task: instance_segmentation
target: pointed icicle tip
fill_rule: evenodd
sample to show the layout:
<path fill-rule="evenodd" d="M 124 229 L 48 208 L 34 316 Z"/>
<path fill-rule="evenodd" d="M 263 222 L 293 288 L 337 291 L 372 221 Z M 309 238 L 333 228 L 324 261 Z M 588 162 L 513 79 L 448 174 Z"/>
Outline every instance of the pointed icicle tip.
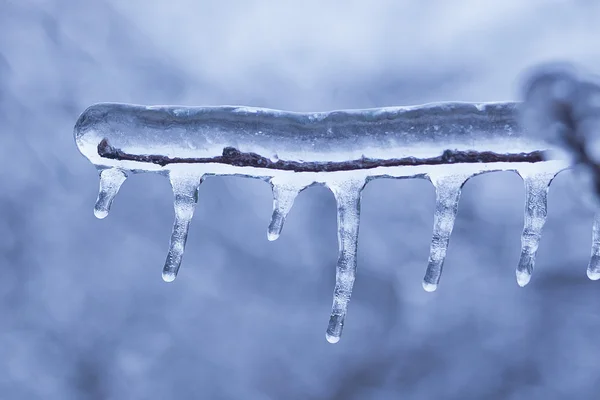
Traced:
<path fill-rule="evenodd" d="M 273 199 L 273 211 L 271 220 L 267 232 L 267 237 L 269 241 L 274 241 L 278 239 L 280 235 L 287 216 L 293 205 L 295 199 L 298 194 L 305 186 L 290 185 L 288 184 L 282 184 L 272 181 Z"/>
<path fill-rule="evenodd" d="M 94 214 L 96 218 L 103 219 L 107 217 L 114 199 L 127 176 L 125 172 L 117 168 L 108 168 L 110 169 L 105 169 L 100 172 L 100 180 L 98 196 L 94 208 Z"/>
<path fill-rule="evenodd" d="M 531 278 L 531 274 L 526 271 L 522 271 L 518 270 L 516 272 L 516 278 L 517 282 L 520 287 L 524 287 L 530 282 Z"/>
<path fill-rule="evenodd" d="M 423 289 L 427 292 L 435 292 L 437 289 L 438 284 L 429 283 L 425 281 L 422 282 Z"/>
<path fill-rule="evenodd" d="M 95 207 L 94 210 L 94 216 L 98 219 L 103 219 L 107 217 L 109 213 L 108 210 L 102 209 Z"/>
<path fill-rule="evenodd" d="M 202 177 L 194 175 L 182 175 L 171 173 L 170 180 L 174 195 L 174 203 L 175 219 L 171 236 L 168 254 L 163 268 L 162 277 L 165 282 L 172 282 L 176 277 L 180 268 L 183 255 L 188 235 L 189 228 L 194 212 L 197 201 L 198 194 L 198 190 Z"/>
<path fill-rule="evenodd" d="M 432 292 L 436 290 L 440 280 L 450 238 L 456 217 L 462 188 L 464 184 L 471 175 L 452 175 L 448 176 L 438 176 L 430 178 L 436 189 L 436 203 L 434 217 L 433 232 L 431 244 L 429 260 L 425 276 L 422 284 L 425 291 Z"/>
<path fill-rule="evenodd" d="M 339 336 L 333 336 L 326 333 L 326 339 L 329 343 L 334 344 L 339 342 L 340 338 Z"/>
<path fill-rule="evenodd" d="M 595 281 L 599 280 L 600 278 L 600 271 L 596 270 L 590 270 L 588 269 L 587 271 L 587 275 L 590 280 Z"/>
<path fill-rule="evenodd" d="M 534 269 L 536 256 L 540 241 L 543 228 L 545 224 L 547 215 L 547 199 L 549 187 L 557 172 L 551 171 L 543 171 L 539 172 L 530 172 L 527 174 L 520 174 L 525 184 L 525 195 L 524 226 L 521 237 L 521 256 L 516 271 L 517 284 L 522 287 L 526 286 L 530 281 Z"/>
<path fill-rule="evenodd" d="M 336 281 L 332 309 L 326 333 L 327 340 L 331 343 L 336 343 L 340 340 L 355 279 L 357 263 L 357 253 L 360 213 L 360 204 L 361 192 L 365 185 L 365 180 L 353 180 L 328 183 L 328 186 L 335 196 L 337 208 L 338 241 L 339 251 L 336 269 Z"/>
<path fill-rule="evenodd" d="M 592 233 L 592 246 L 591 255 L 587 270 L 587 275 L 589 279 L 595 281 L 600 279 L 600 211 L 594 215 L 594 219 Z"/>
<path fill-rule="evenodd" d="M 169 283 L 174 281 L 176 277 L 176 274 L 170 271 L 163 271 L 162 276 L 163 281 Z"/>

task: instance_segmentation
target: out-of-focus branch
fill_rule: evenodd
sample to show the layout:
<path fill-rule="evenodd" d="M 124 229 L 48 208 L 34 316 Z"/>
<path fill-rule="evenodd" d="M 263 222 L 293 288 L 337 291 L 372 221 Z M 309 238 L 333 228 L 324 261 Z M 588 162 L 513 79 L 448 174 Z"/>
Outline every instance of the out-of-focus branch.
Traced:
<path fill-rule="evenodd" d="M 533 72 L 524 87 L 523 123 L 528 131 L 555 146 L 564 150 L 564 156 L 568 157 L 580 177 L 600 202 L 600 82 L 592 77 L 586 76 L 573 67 L 563 65 L 559 66 L 553 65 L 539 68 Z"/>

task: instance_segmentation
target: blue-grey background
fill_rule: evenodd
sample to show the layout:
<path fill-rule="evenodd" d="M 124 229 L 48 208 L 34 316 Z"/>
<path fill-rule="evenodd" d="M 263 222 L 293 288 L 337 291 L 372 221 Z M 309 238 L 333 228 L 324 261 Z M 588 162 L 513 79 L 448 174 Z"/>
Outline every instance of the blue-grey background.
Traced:
<path fill-rule="evenodd" d="M 600 286 L 585 277 L 590 248 L 592 213 L 582 207 L 568 173 L 558 176 L 549 194 L 549 216 L 531 285 L 520 289 L 515 281 L 523 216 L 523 189 L 520 177 L 506 172 L 479 176 L 466 184 L 439 292 L 425 294 L 420 285 L 427 261 L 433 214 L 434 189 L 425 181 L 375 181 L 364 191 L 359 250 L 359 271 L 343 337 L 337 345 L 327 344 L 324 335 L 331 305 L 337 251 L 334 198 L 325 188 L 312 188 L 299 195 L 280 239 L 272 243 L 265 238 L 273 201 L 267 183 L 241 178 L 211 178 L 203 184 L 180 275 L 172 285 L 160 280 L 173 219 L 172 198 L 168 181 L 160 176 L 137 175 L 125 183 L 107 220 L 95 220 L 92 211 L 98 184 L 96 170 L 78 153 L 71 134 L 75 120 L 87 106 L 98 101 L 196 105 L 242 104 L 305 111 L 412 104 L 445 100 L 488 101 L 517 99 L 520 73 L 540 61 L 571 60 L 595 72 L 600 68 L 600 3 L 593 1 L 407 1 L 137 0 L 0 0 L 0 399 L 560 399 L 597 399 L 600 393 Z"/>

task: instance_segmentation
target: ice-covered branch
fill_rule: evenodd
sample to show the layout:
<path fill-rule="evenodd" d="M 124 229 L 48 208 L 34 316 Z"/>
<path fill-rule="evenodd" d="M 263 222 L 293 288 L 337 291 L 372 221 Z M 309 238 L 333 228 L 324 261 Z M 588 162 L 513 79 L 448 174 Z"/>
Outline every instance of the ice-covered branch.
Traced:
<path fill-rule="evenodd" d="M 522 254 L 517 273 L 520 285 L 529 280 L 546 212 L 546 194 L 552 177 L 569 166 L 568 162 L 553 159 L 553 145 L 524 131 L 520 122 L 520 105 L 516 103 L 437 103 L 419 106 L 309 113 L 297 113 L 249 107 L 206 107 L 146 106 L 119 104 L 98 104 L 87 109 L 76 123 L 74 133 L 78 149 L 100 170 L 100 190 L 94 213 L 100 218 L 106 216 L 121 185 L 130 174 L 149 172 L 169 175 L 175 198 L 175 220 L 168 254 L 163 271 L 163 279 L 170 282 L 176 278 L 181 262 L 189 226 L 198 197 L 198 187 L 205 178 L 212 175 L 231 175 L 258 178 L 270 183 L 273 191 L 273 214 L 267 233 L 268 240 L 275 240 L 281 233 L 285 219 L 298 193 L 314 184 L 323 184 L 332 191 L 337 202 L 339 251 L 333 305 L 327 333 L 328 342 L 337 342 L 341 335 L 356 273 L 361 191 L 370 180 L 381 178 L 428 178 L 436 187 L 436 207 L 430 256 L 423 287 L 430 292 L 438 285 L 458 206 L 461 188 L 470 177 L 486 172 L 506 170 L 517 171 L 525 181 L 527 195 Z M 599 275 L 597 257 L 590 264 L 590 277 Z M 597 256 L 600 240 L 596 233 L 593 249 Z"/>

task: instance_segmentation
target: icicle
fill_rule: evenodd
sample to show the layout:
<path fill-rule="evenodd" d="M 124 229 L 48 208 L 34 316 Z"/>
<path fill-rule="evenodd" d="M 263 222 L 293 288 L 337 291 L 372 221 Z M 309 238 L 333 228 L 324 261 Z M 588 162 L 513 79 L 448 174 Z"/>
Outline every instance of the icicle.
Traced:
<path fill-rule="evenodd" d="M 304 189 L 304 186 L 291 185 L 277 182 L 274 179 L 271 181 L 273 193 L 273 212 L 270 224 L 269 225 L 267 235 L 269 241 L 277 240 L 282 230 L 283 225 L 296 197 L 301 190 Z"/>
<path fill-rule="evenodd" d="M 182 175 L 171 172 L 170 176 L 170 180 L 174 195 L 174 200 L 175 220 L 171 237 L 169 250 L 163 270 L 162 276 L 164 281 L 171 282 L 176 278 L 180 267 L 185 246 L 187 239 L 189 226 L 192 219 L 195 207 L 198 197 L 198 187 L 201 183 L 202 177 L 197 175 Z"/>
<path fill-rule="evenodd" d="M 338 239 L 339 253 L 336 270 L 336 282 L 332 310 L 326 336 L 327 341 L 331 343 L 337 343 L 340 339 L 354 283 L 357 263 L 357 245 L 359 229 L 361 192 L 365 185 L 364 179 L 342 182 L 336 182 L 328 185 L 336 198 L 337 206 Z"/>
<path fill-rule="evenodd" d="M 127 176 L 121 169 L 115 168 L 108 168 L 110 169 L 105 169 L 100 172 L 100 181 L 98 197 L 94 209 L 94 215 L 99 219 L 105 218 L 109 213 L 112 203 L 120 188 Z"/>
<path fill-rule="evenodd" d="M 436 291 L 441 275 L 449 241 L 453 228 L 457 212 L 462 187 L 471 175 L 447 175 L 443 176 L 429 177 L 436 188 L 436 205 L 434 219 L 433 233 L 427 270 L 422 284 L 424 289 L 429 292 Z"/>
<path fill-rule="evenodd" d="M 600 279 L 600 213 L 596 213 L 594 217 L 592 236 L 592 247 L 591 258 L 588 267 L 587 272 L 587 276 L 592 280 L 596 280 Z"/>
<path fill-rule="evenodd" d="M 543 227 L 545 223 L 547 214 L 547 196 L 549 187 L 557 172 L 545 172 L 541 172 L 526 174 L 520 173 L 525 183 L 525 193 L 526 199 L 525 208 L 524 227 L 521 240 L 522 246 L 520 260 L 516 272 L 516 276 L 519 286 L 523 287 L 529 283 L 534 267 L 536 255 L 538 248 Z"/>

